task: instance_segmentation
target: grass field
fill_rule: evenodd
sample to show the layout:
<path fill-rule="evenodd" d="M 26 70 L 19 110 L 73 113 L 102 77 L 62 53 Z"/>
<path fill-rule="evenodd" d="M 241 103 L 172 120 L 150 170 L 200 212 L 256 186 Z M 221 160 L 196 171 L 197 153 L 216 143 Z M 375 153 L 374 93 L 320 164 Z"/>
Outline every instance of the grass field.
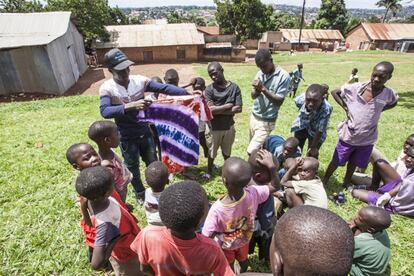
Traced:
<path fill-rule="evenodd" d="M 65 151 L 73 143 L 84 141 L 88 142 L 87 133 L 88 126 L 95 120 L 101 119 L 98 109 L 99 101 L 97 97 L 76 96 L 31 102 L 6 104 L 0 105 L 0 152 L 1 156 L 0 169 L 0 202 L 1 206 L 0 219 L 0 275 L 89 275 L 93 273 L 87 262 L 87 254 L 79 224 L 79 212 L 75 204 L 76 195 L 73 184 L 76 173 L 65 160 Z M 368 79 L 373 65 L 382 60 L 392 61 L 395 65 L 394 78 L 387 84 L 399 93 L 400 101 L 397 107 L 383 114 L 380 122 L 378 147 L 391 159 L 396 158 L 406 137 L 414 131 L 414 56 L 395 53 L 378 51 L 379 52 L 358 52 L 338 54 L 301 54 L 293 57 L 285 55 L 275 55 L 274 60 L 286 70 L 291 71 L 299 61 L 304 64 L 304 77 L 306 81 L 301 84 L 299 93 L 312 83 L 326 83 L 333 89 L 346 81 L 353 67 L 358 67 L 361 81 Z M 392 216 L 393 222 L 389 230 L 392 246 L 391 275 L 414 275 L 414 260 L 412 256 L 414 245 L 414 220 L 399 216 Z M 237 137 L 234 147 L 234 155 L 246 158 L 245 152 L 248 142 L 248 120 L 251 109 L 250 84 L 257 70 L 254 64 L 224 64 L 226 78 L 240 85 L 244 102 L 243 114 L 237 115 L 236 121 Z M 336 125 L 345 117 L 338 105 L 334 104 L 334 110 L 330 123 L 327 140 L 321 150 L 321 176 L 329 161 L 337 140 Z M 287 137 L 297 111 L 291 98 L 287 98 L 281 109 L 274 133 Z M 348 203 L 339 207 L 330 203 L 330 209 L 346 219 L 351 218 L 363 204 L 353 200 L 347 195 Z M 214 200 L 225 191 L 218 176 L 208 183 L 202 183 L 208 193 L 210 200 Z M 345 171 L 341 169 L 334 174 L 327 189 L 329 193 L 338 191 Z M 196 71 L 207 80 L 206 64 L 193 64 Z M 265 267 L 261 266 L 253 255 L 252 260 L 252 269 L 259 271 L 270 271 Z M 145 224 L 144 211 L 139 207 L 135 211 L 142 228 Z M 198 171 L 205 167 L 207 161 L 202 158 Z M 216 163 L 221 165 L 223 161 L 219 158 Z M 130 193 L 129 201 L 133 204 L 133 198 Z"/>

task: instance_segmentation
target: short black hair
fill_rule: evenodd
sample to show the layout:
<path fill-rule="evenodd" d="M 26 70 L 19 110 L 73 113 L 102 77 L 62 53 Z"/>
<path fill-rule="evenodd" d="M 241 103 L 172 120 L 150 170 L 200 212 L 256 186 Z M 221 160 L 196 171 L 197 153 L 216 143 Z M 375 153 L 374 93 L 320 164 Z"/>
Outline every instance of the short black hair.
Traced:
<path fill-rule="evenodd" d="M 358 71 L 358 69 L 357 68 L 353 68 L 352 71 L 353 72 L 357 73 Z"/>
<path fill-rule="evenodd" d="M 162 191 L 166 184 L 168 184 L 168 179 L 169 173 L 167 168 L 162 162 L 158 161 L 153 161 L 145 170 L 145 178 L 148 185 L 152 188 L 154 192 L 158 192 Z"/>
<path fill-rule="evenodd" d="M 267 60 L 271 60 L 272 58 L 272 56 L 270 50 L 267 48 L 262 48 L 257 51 L 255 57 L 255 61 L 256 63 L 260 63 Z"/>
<path fill-rule="evenodd" d="M 97 166 L 88 168 L 82 170 L 76 180 L 76 190 L 78 194 L 92 201 L 94 200 L 103 198 L 108 192 L 113 185 L 114 181 L 111 171 L 107 168 L 102 166 Z"/>
<path fill-rule="evenodd" d="M 292 147 L 297 148 L 299 145 L 299 140 L 295 137 L 289 137 L 289 139 L 288 137 L 284 143 L 284 145 L 290 145 Z"/>
<path fill-rule="evenodd" d="M 223 69 L 222 65 L 218 62 L 216 61 L 214 61 L 210 63 L 209 62 L 207 70 L 209 71 L 211 67 L 212 68 L 213 67 L 219 69 L 219 70 L 223 70 Z"/>
<path fill-rule="evenodd" d="M 88 137 L 95 142 L 97 142 L 102 141 L 105 137 L 109 137 L 114 131 L 118 131 L 117 125 L 112 121 L 106 120 L 101 120 L 99 121 L 95 121 L 89 128 L 88 133 Z"/>
<path fill-rule="evenodd" d="M 178 78 L 179 76 L 177 70 L 173 68 L 169 69 L 168 69 L 165 74 L 165 78 Z"/>
<path fill-rule="evenodd" d="M 325 89 L 323 85 L 317 84 L 311 84 L 307 89 L 305 93 L 317 93 L 320 97 L 324 97 L 323 96 L 325 92 Z"/>
<path fill-rule="evenodd" d="M 181 181 L 166 188 L 162 193 L 159 200 L 159 214 L 162 221 L 165 226 L 170 229 L 177 232 L 185 232 L 192 229 L 196 229 L 198 226 L 200 221 L 204 215 L 205 209 L 205 204 L 207 200 L 207 195 L 203 188 L 195 181 Z"/>
<path fill-rule="evenodd" d="M 390 75 L 393 73 L 394 69 L 394 65 L 390 62 L 386 61 L 383 61 L 375 65 L 374 70 L 379 67 L 384 67 Z"/>
<path fill-rule="evenodd" d="M 91 146 L 90 144 L 86 143 L 75 143 L 68 148 L 66 152 L 66 157 L 68 161 L 71 165 L 76 163 L 76 155 L 78 150 L 83 146 L 87 145 Z"/>
<path fill-rule="evenodd" d="M 381 208 L 374 206 L 366 206 L 360 210 L 362 210 L 366 211 L 365 212 L 370 216 L 367 220 L 367 222 L 370 226 L 374 228 L 376 232 L 381 231 L 390 227 L 391 223 L 391 217 L 389 213 L 382 208 Z"/>
<path fill-rule="evenodd" d="M 156 82 L 159 83 L 163 83 L 162 79 L 160 77 L 156 76 L 155 76 L 151 78 L 151 80 Z"/>
<path fill-rule="evenodd" d="M 252 168 L 248 162 L 238 157 L 229 157 L 224 163 L 222 171 L 222 177 L 225 178 L 228 184 L 238 186 L 236 187 L 242 188 L 246 186 L 250 182 L 252 175 Z"/>
<path fill-rule="evenodd" d="M 195 85 L 201 86 L 205 86 L 205 81 L 204 79 L 200 77 L 196 77 L 196 80 Z"/>
<path fill-rule="evenodd" d="M 303 205 L 290 209 L 277 223 L 274 234 L 274 245 L 281 256 L 284 266 L 294 267 L 296 271 L 302 275 L 320 275 L 325 276 L 344 275 L 348 275 L 352 265 L 354 245 L 354 237 L 352 231 L 344 220 L 334 213 L 326 209 L 307 205 Z"/>

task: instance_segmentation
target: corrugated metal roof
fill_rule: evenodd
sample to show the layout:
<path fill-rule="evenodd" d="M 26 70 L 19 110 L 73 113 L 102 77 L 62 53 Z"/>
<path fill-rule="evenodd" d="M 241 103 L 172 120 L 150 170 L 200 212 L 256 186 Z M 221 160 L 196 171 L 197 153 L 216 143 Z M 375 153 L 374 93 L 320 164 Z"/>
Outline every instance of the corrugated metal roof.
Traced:
<path fill-rule="evenodd" d="M 0 13 L 0 49 L 5 48 L 13 48 L 25 46 L 45 45 L 51 42 L 57 38 L 65 34 L 68 28 L 70 20 L 71 12 L 44 12 L 42 13 Z"/>
<path fill-rule="evenodd" d="M 362 26 L 371 40 L 399 40 L 408 37 L 414 37 L 414 24 L 397 24 L 375 23 L 362 23 Z"/>
<path fill-rule="evenodd" d="M 220 34 L 220 30 L 218 26 L 197 26 L 198 31 L 202 32 L 209 35 L 218 35 Z"/>
<path fill-rule="evenodd" d="M 147 47 L 160 46 L 183 45 L 204 45 L 204 36 L 198 32 L 195 24 L 189 23 L 182 23 L 184 24 L 148 25 L 120 25 L 106 26 L 107 31 L 111 34 L 111 42 L 101 43 L 97 43 L 96 48 L 130 47 Z"/>
<path fill-rule="evenodd" d="M 339 30 L 335 30 L 315 29 L 303 29 L 302 31 L 302 35 L 301 39 L 303 40 L 307 40 L 312 42 L 316 42 L 320 40 L 344 40 L 344 38 Z M 283 34 L 284 38 L 290 41 L 295 40 L 299 40 L 299 34 L 300 30 L 298 29 L 280 29 L 280 30 Z"/>

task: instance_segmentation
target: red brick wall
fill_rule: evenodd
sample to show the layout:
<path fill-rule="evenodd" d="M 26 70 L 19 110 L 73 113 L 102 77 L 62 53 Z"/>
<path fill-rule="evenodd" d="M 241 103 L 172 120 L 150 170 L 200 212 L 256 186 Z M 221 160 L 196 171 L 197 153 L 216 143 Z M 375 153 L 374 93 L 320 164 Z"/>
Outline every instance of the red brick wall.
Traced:
<path fill-rule="evenodd" d="M 360 43 L 365 41 L 369 41 L 369 39 L 367 35 L 363 29 L 362 25 L 359 25 L 359 26 L 355 28 L 347 35 L 346 39 L 346 43 L 349 43 L 350 45 L 350 49 L 357 50 L 359 49 L 360 45 Z"/>

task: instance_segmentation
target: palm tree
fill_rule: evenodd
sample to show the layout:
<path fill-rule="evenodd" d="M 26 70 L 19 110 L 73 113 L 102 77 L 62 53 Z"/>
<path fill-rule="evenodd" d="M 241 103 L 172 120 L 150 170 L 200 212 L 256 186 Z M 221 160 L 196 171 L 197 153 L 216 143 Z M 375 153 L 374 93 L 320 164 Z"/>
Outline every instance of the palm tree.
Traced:
<path fill-rule="evenodd" d="M 378 7 L 382 7 L 386 8 L 386 10 L 384 16 L 382 20 L 382 23 L 384 23 L 386 19 L 388 13 L 391 9 L 393 16 L 397 15 L 395 14 L 402 9 L 402 5 L 400 3 L 403 1 L 401 0 L 381 0 L 376 3 L 376 4 Z"/>

